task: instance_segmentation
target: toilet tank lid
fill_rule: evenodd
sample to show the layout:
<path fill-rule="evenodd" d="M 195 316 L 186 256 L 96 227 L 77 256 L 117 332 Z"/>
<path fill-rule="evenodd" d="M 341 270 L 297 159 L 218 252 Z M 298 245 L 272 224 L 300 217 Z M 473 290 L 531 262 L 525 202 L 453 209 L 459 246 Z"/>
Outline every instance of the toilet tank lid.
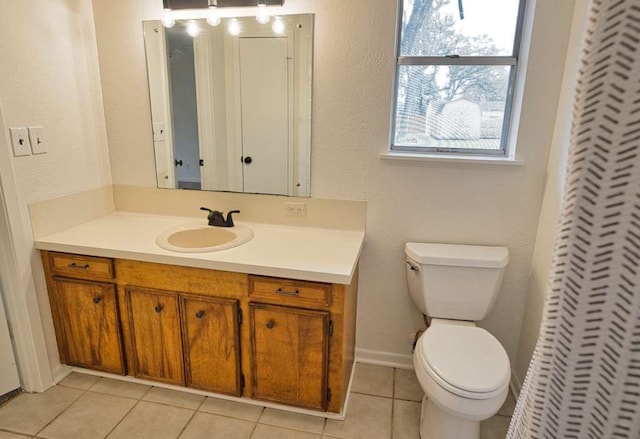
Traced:
<path fill-rule="evenodd" d="M 509 253 L 507 247 L 447 244 L 429 243 L 420 243 L 410 242 L 405 244 L 405 252 L 408 257 L 421 264 L 474 267 L 485 268 L 503 268 L 507 266 L 509 262 Z"/>

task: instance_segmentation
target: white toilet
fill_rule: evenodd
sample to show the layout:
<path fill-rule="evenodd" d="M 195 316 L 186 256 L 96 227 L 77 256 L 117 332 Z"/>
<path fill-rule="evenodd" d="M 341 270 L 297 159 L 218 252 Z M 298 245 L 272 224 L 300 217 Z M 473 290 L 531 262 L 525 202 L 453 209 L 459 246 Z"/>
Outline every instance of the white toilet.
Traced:
<path fill-rule="evenodd" d="M 499 247 L 421 243 L 407 243 L 405 247 L 408 285 L 411 296 L 418 307 L 430 319 L 430 326 L 418 340 L 413 358 L 416 375 L 425 393 L 422 403 L 420 431 L 421 439 L 479 439 L 480 421 L 492 417 L 504 403 L 509 389 L 510 367 L 508 356 L 499 341 L 487 331 L 475 326 L 474 322 L 484 319 L 495 302 L 509 257 L 508 248 Z"/>

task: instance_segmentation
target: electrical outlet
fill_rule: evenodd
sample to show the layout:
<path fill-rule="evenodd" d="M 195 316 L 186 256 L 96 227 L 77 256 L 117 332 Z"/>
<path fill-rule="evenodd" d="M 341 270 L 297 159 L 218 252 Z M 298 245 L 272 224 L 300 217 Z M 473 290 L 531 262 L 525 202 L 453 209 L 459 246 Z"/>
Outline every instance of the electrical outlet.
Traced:
<path fill-rule="evenodd" d="M 306 203 L 302 202 L 284 202 L 285 214 L 287 216 L 306 216 Z"/>

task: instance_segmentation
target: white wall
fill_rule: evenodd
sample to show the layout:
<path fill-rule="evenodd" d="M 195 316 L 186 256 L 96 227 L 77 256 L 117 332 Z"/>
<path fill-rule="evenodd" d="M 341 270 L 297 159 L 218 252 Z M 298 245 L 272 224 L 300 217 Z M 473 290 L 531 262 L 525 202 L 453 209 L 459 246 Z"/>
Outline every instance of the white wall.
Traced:
<path fill-rule="evenodd" d="M 566 168 L 576 84 L 582 44 L 586 24 L 589 1 L 580 0 L 576 3 L 571 30 L 571 36 L 567 53 L 565 68 L 552 145 L 547 171 L 548 175 L 539 221 L 528 288 L 527 299 L 514 371 L 519 385 L 523 382 L 538 336 L 544 303 L 548 293 L 549 274 L 552 262 L 552 258 L 566 175 Z"/>
<path fill-rule="evenodd" d="M 424 241 L 505 245 L 511 250 L 511 260 L 500 296 L 492 313 L 482 324 L 501 340 L 513 360 L 516 353 L 537 226 L 573 8 L 573 0 L 538 0 L 518 142 L 518 154 L 525 164 L 521 167 L 380 160 L 379 154 L 387 149 L 394 66 L 394 36 L 396 25 L 396 2 L 388 0 L 288 0 L 285 5 L 286 12 L 312 12 L 316 14 L 312 147 L 312 197 L 368 201 L 367 240 L 361 263 L 357 344 L 361 354 L 384 353 L 379 359 L 406 361 L 410 352 L 409 334 L 422 326 L 422 320 L 407 294 L 402 247 L 406 241 Z M 149 110 L 141 20 L 160 18 L 161 2 L 154 0 L 105 2 L 94 0 L 96 25 L 114 184 L 155 186 Z"/>
<path fill-rule="evenodd" d="M 10 302 L 18 301 L 29 308 L 26 312 L 38 315 L 37 308 L 41 311 L 51 365 L 54 369 L 58 361 L 47 298 L 38 256 L 34 251 L 27 207 L 28 203 L 98 188 L 110 184 L 111 178 L 101 91 L 91 2 L 87 0 L 29 1 L 0 0 L 0 100 L 6 127 L 23 126 L 43 126 L 49 149 L 48 154 L 10 159 L 10 168 L 1 167 L 4 189 L 12 192 L 9 197 L 12 201 L 9 218 L 14 225 L 12 241 L 15 251 L 17 282 L 7 294 L 12 296 Z M 49 370 L 49 377 L 41 374 L 39 383 L 27 384 L 29 390 L 46 387 L 51 378 Z M 23 343 L 35 346 L 42 342 L 36 335 Z M 2 140 L 3 158 L 8 147 Z M 3 129 L 1 136 L 8 138 L 8 132 Z M 6 254 L 2 256 L 13 260 L 14 255 Z"/>

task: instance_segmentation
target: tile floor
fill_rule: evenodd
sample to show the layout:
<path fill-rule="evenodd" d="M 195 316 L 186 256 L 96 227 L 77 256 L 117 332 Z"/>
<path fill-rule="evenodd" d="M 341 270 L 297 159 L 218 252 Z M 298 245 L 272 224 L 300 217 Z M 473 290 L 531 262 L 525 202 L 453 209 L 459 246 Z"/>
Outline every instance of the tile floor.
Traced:
<path fill-rule="evenodd" d="M 422 393 L 413 371 L 357 364 L 346 420 L 339 421 L 298 414 L 153 387 L 75 373 L 71 374 L 58 385 L 41 394 L 21 394 L 0 408 L 0 439 L 44 438 L 49 439 L 197 439 L 201 438 L 240 439 L 314 439 L 329 438 L 352 439 L 419 439 L 418 425 Z M 482 424 L 482 439 L 504 439 L 514 405 L 513 397 L 509 397 L 499 414 Z"/>

